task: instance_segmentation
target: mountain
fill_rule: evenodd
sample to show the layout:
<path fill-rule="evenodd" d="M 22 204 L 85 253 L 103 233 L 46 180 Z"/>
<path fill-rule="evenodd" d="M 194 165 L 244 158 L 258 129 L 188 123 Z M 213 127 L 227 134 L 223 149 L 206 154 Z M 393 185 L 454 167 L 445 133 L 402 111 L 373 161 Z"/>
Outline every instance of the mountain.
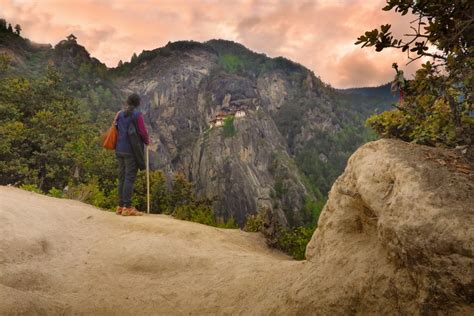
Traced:
<path fill-rule="evenodd" d="M 120 108 L 126 95 L 135 91 L 142 96 L 142 110 L 151 135 L 151 167 L 168 173 L 183 172 L 194 184 L 198 194 L 211 200 L 216 215 L 225 220 L 233 217 L 239 225 L 243 225 L 248 215 L 269 210 L 275 221 L 284 226 L 297 226 L 316 221 L 318 213 L 314 205 L 322 202 L 336 177 L 341 174 L 349 156 L 358 146 L 374 137 L 364 126 L 364 121 L 370 114 L 387 108 L 392 97 L 376 88 L 365 88 L 366 93 L 360 93 L 360 89 L 340 91 L 328 86 L 309 69 L 282 57 L 272 58 L 251 51 L 240 44 L 223 40 L 213 40 L 203 43 L 184 41 L 169 43 L 164 47 L 142 53 L 116 68 L 108 69 L 73 38 L 62 41 L 54 47 L 34 44 L 16 34 L 0 35 L 0 51 L 9 55 L 13 61 L 11 72 L 34 76 L 43 71 L 48 64 L 54 64 L 64 78 L 63 82 L 83 103 L 85 113 L 102 126 L 110 124 L 112 113 Z"/>

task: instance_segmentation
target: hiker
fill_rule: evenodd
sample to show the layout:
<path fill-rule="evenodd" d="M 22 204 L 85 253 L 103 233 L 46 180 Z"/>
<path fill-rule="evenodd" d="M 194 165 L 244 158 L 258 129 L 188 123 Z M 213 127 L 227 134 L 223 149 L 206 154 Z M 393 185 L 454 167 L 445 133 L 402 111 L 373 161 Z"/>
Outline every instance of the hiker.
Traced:
<path fill-rule="evenodd" d="M 116 147 L 116 156 L 118 161 L 119 181 L 118 191 L 119 197 L 119 204 L 116 210 L 116 215 L 131 216 L 139 216 L 143 214 L 135 209 L 131 204 L 134 183 L 137 175 L 138 169 L 144 169 L 144 163 L 143 159 L 144 145 L 149 145 L 149 138 L 147 130 L 144 123 L 143 115 L 137 109 L 140 104 L 140 98 L 138 94 L 134 93 L 127 98 L 125 110 L 118 112 L 116 120 L 116 125 L 118 132 Z"/>

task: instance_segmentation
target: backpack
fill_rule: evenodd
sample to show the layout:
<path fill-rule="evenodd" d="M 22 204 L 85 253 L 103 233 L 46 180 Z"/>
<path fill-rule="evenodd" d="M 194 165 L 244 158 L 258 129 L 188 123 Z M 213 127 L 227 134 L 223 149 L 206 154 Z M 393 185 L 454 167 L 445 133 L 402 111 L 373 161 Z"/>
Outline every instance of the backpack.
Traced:
<path fill-rule="evenodd" d="M 138 132 L 137 121 L 137 114 L 132 118 L 132 122 L 128 128 L 127 133 L 131 146 L 133 155 L 135 159 L 137 166 L 139 170 L 145 170 L 146 168 L 144 153 L 144 144 Z"/>

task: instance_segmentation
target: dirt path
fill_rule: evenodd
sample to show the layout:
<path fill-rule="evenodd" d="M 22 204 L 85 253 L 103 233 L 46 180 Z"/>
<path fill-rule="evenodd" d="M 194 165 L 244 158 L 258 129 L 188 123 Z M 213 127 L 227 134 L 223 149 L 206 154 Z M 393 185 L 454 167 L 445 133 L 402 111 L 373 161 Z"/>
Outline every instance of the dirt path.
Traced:
<path fill-rule="evenodd" d="M 236 230 L 225 230 L 174 219 L 168 216 L 154 215 L 139 217 L 122 217 L 76 201 L 48 197 L 10 187 L 0 187 L 0 314 L 22 313 L 59 314 L 203 314 L 252 313 L 254 302 L 268 301 L 268 295 L 280 296 L 281 284 L 290 280 L 303 263 L 294 261 L 282 254 L 267 248 L 260 235 Z"/>

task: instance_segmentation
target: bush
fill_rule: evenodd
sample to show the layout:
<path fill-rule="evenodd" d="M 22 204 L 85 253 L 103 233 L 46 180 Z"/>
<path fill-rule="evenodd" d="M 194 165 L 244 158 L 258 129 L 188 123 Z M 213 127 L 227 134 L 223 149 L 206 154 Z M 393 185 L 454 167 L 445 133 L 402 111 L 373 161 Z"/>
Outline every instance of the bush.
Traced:
<path fill-rule="evenodd" d="M 234 218 L 232 217 L 225 222 L 218 222 L 216 226 L 220 228 L 231 229 L 238 229 L 239 227 Z"/>
<path fill-rule="evenodd" d="M 305 255 L 306 247 L 310 240 L 314 232 L 315 228 L 308 227 L 304 227 L 300 226 L 292 229 L 280 228 L 279 235 L 276 242 L 276 247 L 281 250 L 289 254 L 297 260 L 305 260 Z"/>
<path fill-rule="evenodd" d="M 228 72 L 232 74 L 234 74 L 240 70 L 242 69 L 243 64 L 239 57 L 235 55 L 227 54 L 225 54 L 219 58 L 219 64 Z"/>
<path fill-rule="evenodd" d="M 247 232 L 261 232 L 263 227 L 263 218 L 261 214 L 259 212 L 259 214 L 247 216 L 245 224 L 243 230 Z"/>
<path fill-rule="evenodd" d="M 43 192 L 34 184 L 24 184 L 20 186 L 21 189 L 26 190 L 32 192 L 43 194 Z"/>
<path fill-rule="evenodd" d="M 168 214 L 171 212 L 170 207 L 170 195 L 167 188 L 166 179 L 164 173 L 158 170 L 150 171 L 150 212 L 157 214 Z M 134 188 L 134 192 L 133 205 L 140 211 L 145 212 L 147 209 L 146 193 L 147 195 L 146 180 L 146 171 L 140 171 L 137 175 L 137 179 Z"/>
<path fill-rule="evenodd" d="M 63 191 L 54 187 L 52 188 L 48 191 L 48 195 L 52 197 L 61 198 L 63 198 L 64 194 Z"/>
<path fill-rule="evenodd" d="M 195 204 L 197 205 L 190 204 L 180 205 L 180 206 L 176 207 L 172 215 L 179 219 L 186 220 L 203 224 L 211 226 L 217 226 L 212 208 L 204 204 Z"/>
<path fill-rule="evenodd" d="M 236 130 L 234 124 L 234 118 L 233 116 L 229 116 L 224 119 L 223 131 L 224 137 L 231 137 L 235 136 L 236 132 Z"/>
<path fill-rule="evenodd" d="M 93 179 L 91 182 L 78 184 L 79 185 L 70 184 L 66 195 L 69 198 L 81 201 L 95 206 L 101 208 L 105 208 L 110 205 L 108 200 L 104 193 L 99 186 L 97 179 Z"/>

